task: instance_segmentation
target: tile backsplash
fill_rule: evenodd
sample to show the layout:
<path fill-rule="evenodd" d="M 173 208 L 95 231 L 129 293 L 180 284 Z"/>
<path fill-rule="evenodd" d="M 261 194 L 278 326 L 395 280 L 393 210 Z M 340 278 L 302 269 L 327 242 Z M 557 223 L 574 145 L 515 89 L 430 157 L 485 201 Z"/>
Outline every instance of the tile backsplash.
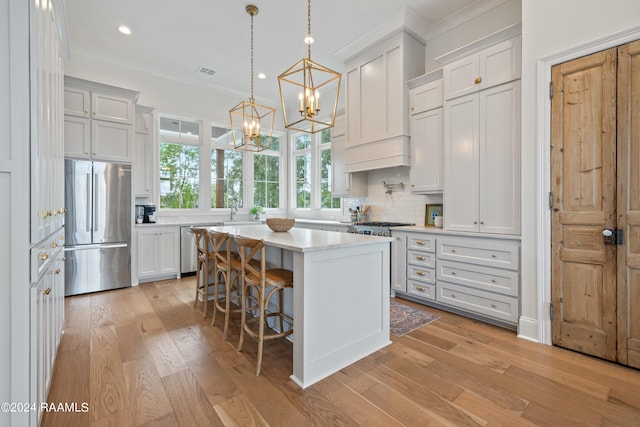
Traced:
<path fill-rule="evenodd" d="M 368 221 L 382 221 L 409 222 L 418 225 L 424 225 L 425 213 L 425 205 L 442 203 L 442 195 L 417 195 L 410 192 L 411 186 L 408 166 L 368 171 L 368 196 L 364 198 L 357 198 L 345 199 L 343 205 L 348 219 L 348 208 L 366 204 L 370 206 Z M 405 189 L 393 189 L 390 195 L 386 191 L 383 182 L 390 184 L 403 184 Z"/>

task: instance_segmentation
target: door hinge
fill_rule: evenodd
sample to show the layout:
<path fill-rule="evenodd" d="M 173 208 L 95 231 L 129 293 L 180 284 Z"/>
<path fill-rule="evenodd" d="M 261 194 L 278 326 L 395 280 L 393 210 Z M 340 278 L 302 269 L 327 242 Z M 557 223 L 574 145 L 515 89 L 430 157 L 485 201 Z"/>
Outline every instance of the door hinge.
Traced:
<path fill-rule="evenodd" d="M 553 304 L 551 301 L 549 304 L 549 312 L 550 320 L 553 320 L 554 316 L 553 308 Z"/>
<path fill-rule="evenodd" d="M 552 100 L 553 98 L 553 82 L 549 82 L 549 99 Z"/>
<path fill-rule="evenodd" d="M 549 192 L 548 201 L 550 211 L 553 207 L 553 193 L 551 192 Z"/>

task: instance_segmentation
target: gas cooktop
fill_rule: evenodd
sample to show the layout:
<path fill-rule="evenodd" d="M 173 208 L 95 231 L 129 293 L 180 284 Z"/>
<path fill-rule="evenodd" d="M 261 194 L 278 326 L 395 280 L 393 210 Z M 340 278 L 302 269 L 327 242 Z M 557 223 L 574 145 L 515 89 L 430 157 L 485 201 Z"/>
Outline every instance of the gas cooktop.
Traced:
<path fill-rule="evenodd" d="M 363 226 L 378 227 L 387 227 L 406 226 L 410 226 L 415 225 L 411 223 L 391 222 L 380 222 L 372 221 L 370 222 L 361 222 L 353 223 L 353 225 Z"/>

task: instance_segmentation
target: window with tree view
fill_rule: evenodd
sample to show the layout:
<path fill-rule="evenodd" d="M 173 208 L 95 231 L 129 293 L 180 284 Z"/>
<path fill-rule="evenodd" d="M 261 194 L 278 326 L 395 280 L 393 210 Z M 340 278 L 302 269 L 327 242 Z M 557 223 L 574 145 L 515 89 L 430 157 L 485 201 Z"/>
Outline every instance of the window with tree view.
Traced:
<path fill-rule="evenodd" d="M 329 129 L 316 134 L 299 133 L 293 136 L 292 144 L 293 148 L 295 191 L 295 202 L 294 207 L 300 209 L 338 209 L 340 205 L 340 198 L 331 196 L 331 133 Z"/>
<path fill-rule="evenodd" d="M 280 207 L 280 141 L 278 137 L 272 137 L 269 149 L 253 155 L 253 165 L 254 179 L 253 183 L 254 191 L 254 196 L 253 205 L 268 208 L 276 208 Z"/>
<path fill-rule="evenodd" d="M 211 142 L 212 146 L 211 157 L 211 208 L 228 208 L 232 206 L 239 208 L 244 207 L 243 192 L 244 186 L 243 169 L 243 152 L 234 150 L 232 139 L 230 138 L 228 129 L 213 125 L 211 128 Z"/>
<path fill-rule="evenodd" d="M 200 129 L 198 123 L 179 120 L 165 117 L 160 117 L 160 208 L 194 209 L 199 207 L 200 172 Z"/>

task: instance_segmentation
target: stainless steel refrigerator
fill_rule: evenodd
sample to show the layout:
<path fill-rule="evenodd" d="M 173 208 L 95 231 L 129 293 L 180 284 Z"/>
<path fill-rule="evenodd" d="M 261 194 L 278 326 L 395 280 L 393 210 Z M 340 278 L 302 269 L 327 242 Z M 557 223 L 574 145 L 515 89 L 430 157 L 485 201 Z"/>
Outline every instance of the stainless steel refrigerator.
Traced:
<path fill-rule="evenodd" d="M 65 295 L 68 296 L 131 286 L 131 235 L 132 221 L 131 188 L 132 184 L 131 165 L 93 161 L 65 159 L 65 205 L 67 209 L 65 220 L 66 237 L 65 252 Z"/>

